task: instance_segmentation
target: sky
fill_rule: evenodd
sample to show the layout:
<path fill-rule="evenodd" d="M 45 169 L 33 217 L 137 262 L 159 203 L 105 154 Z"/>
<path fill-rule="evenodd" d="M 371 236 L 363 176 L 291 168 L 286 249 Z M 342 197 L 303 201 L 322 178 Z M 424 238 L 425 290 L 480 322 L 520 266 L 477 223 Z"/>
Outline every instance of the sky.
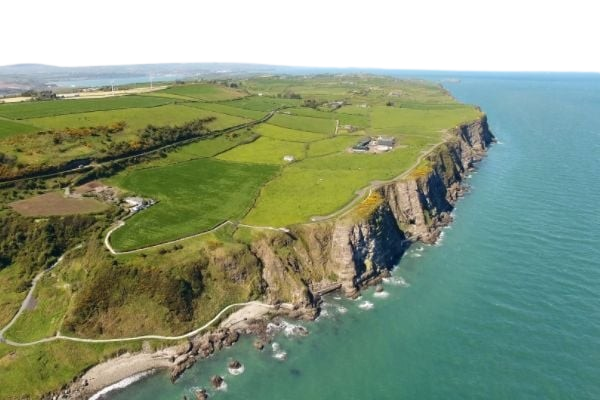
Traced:
<path fill-rule="evenodd" d="M 480 69 L 503 70 L 543 70 L 547 71 L 554 70 L 572 71 L 577 70 L 600 71 L 600 61 L 258 61 L 265 63 L 301 65 L 335 66 L 385 67 L 400 68 L 425 68 L 448 69 Z M 132 63 L 155 62 L 157 61 L 42 61 L 40 62 L 62 65 L 88 65 Z M 13 63 L 19 61 L 0 61 L 0 65 L 4 64 Z"/>

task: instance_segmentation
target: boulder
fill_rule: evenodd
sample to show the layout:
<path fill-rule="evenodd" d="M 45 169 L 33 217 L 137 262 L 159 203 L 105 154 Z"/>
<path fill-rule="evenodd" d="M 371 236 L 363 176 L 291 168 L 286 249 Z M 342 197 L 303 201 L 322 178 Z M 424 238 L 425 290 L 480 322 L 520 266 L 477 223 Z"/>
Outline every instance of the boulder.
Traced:
<path fill-rule="evenodd" d="M 197 400 L 204 400 L 208 399 L 208 395 L 205 389 L 198 389 L 194 392 L 196 399 Z"/>
<path fill-rule="evenodd" d="M 221 387 L 224 382 L 224 379 L 220 376 L 216 375 L 211 377 L 210 381 L 213 388 L 218 389 Z"/>
<path fill-rule="evenodd" d="M 253 344 L 256 349 L 259 350 L 263 350 L 265 345 L 265 344 L 262 340 L 258 339 L 256 339 Z"/>

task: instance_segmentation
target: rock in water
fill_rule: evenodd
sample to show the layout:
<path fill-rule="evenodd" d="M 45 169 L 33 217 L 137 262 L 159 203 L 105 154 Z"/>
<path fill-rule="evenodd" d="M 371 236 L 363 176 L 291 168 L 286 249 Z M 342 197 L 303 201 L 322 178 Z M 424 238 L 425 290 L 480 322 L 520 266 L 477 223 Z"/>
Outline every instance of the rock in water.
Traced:
<path fill-rule="evenodd" d="M 205 389 L 197 389 L 195 392 L 195 394 L 196 400 L 204 400 L 208 399 L 208 395 Z"/>
<path fill-rule="evenodd" d="M 384 291 L 384 289 L 382 285 L 378 285 L 375 290 L 378 293 L 380 293 Z"/>
<path fill-rule="evenodd" d="M 265 345 L 265 343 L 261 340 L 258 339 L 254 341 L 254 347 L 258 350 L 263 350 Z"/>
<path fill-rule="evenodd" d="M 212 376 L 210 380 L 212 385 L 215 389 L 219 389 L 222 385 L 224 381 L 224 380 L 221 376 L 215 375 L 216 376 Z"/>
<path fill-rule="evenodd" d="M 228 367 L 230 369 L 238 369 L 242 367 L 242 365 L 239 361 L 235 360 L 233 360 L 229 362 Z"/>

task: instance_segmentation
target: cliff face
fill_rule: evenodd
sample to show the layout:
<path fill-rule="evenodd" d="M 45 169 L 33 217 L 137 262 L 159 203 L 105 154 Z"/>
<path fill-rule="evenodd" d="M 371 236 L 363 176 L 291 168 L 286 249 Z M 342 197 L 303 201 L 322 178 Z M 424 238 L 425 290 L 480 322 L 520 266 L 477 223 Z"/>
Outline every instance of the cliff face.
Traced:
<path fill-rule="evenodd" d="M 487 120 L 484 115 L 481 119 L 460 126 L 447 133 L 447 140 L 426 156 L 420 167 L 405 178 L 385 184 L 373 190 L 366 200 L 354 210 L 335 220 L 297 226 L 288 233 L 274 233 L 267 235 L 252 245 L 253 253 L 262 263 L 269 301 L 290 301 L 305 306 L 312 303 L 314 295 L 340 282 L 346 295 L 353 296 L 358 287 L 395 264 L 411 242 L 418 241 L 433 243 L 439 236 L 440 228 L 451 221 L 450 212 L 462 191 L 461 184 L 466 172 L 482 157 L 494 138 L 488 128 Z"/>

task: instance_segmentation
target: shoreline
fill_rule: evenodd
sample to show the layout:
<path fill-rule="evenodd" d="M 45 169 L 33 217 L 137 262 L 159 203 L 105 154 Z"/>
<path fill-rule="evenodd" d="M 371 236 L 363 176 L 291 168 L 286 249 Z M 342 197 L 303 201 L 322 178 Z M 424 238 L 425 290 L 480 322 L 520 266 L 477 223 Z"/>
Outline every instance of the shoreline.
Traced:
<path fill-rule="evenodd" d="M 171 375 L 171 380 L 175 381 L 182 373 L 198 361 L 211 356 L 215 352 L 225 347 L 230 347 L 239 340 L 240 335 L 255 336 L 266 343 L 268 341 L 266 331 L 268 322 L 279 316 L 290 316 L 295 319 L 307 315 L 315 319 L 309 310 L 296 309 L 292 304 L 282 304 L 276 308 L 272 308 L 259 304 L 249 304 L 232 313 L 213 330 L 191 338 L 186 342 L 156 350 L 145 350 L 135 353 L 128 352 L 93 366 L 58 395 L 57 399 L 101 399 L 103 395 L 125 387 L 146 377 L 162 371 L 169 371 Z"/>
<path fill-rule="evenodd" d="M 463 180 L 484 156 L 488 147 L 496 140 L 489 130 L 485 114 L 480 119 L 457 127 L 441 148 L 427 157 L 430 167 L 425 175 L 417 175 L 389 183 L 378 190 L 383 202 L 362 220 L 333 226 L 332 241 L 347 240 L 347 250 L 329 255 L 343 264 L 340 277 L 340 292 L 347 297 L 356 297 L 361 288 L 378 284 L 389 274 L 392 257 L 397 261 L 411 244 L 417 242 L 432 244 L 439 240 L 443 228 L 452 222 L 451 210 L 468 189 Z M 241 335 L 255 335 L 263 345 L 269 342 L 266 332 L 266 324 L 277 316 L 284 316 L 294 319 L 314 320 L 319 312 L 319 293 L 312 290 L 311 303 L 293 305 L 287 304 L 273 306 L 272 310 L 259 310 L 255 307 L 246 306 L 227 317 L 215 330 L 188 339 L 188 342 L 151 353 L 126 354 L 93 367 L 59 395 L 58 399 L 83 399 L 135 375 L 152 370 L 170 369 L 173 382 L 193 364 L 221 349 L 233 345 Z M 365 248 L 371 246 L 373 252 L 361 254 L 362 248 L 352 249 L 361 242 Z M 375 268 L 364 268 L 372 263 L 373 258 L 377 263 Z M 276 303 L 277 298 L 271 298 L 269 302 Z"/>

